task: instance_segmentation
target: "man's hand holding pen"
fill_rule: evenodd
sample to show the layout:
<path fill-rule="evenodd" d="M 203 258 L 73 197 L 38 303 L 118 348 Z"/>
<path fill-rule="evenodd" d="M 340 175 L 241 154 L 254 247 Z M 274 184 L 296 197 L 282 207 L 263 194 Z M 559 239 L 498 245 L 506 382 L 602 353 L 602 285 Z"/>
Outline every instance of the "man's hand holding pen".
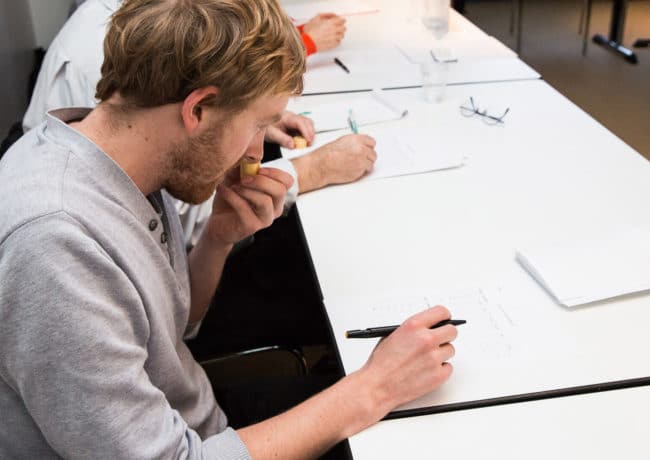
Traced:
<path fill-rule="evenodd" d="M 392 333 L 378 343 L 366 364 L 358 372 L 360 378 L 366 380 L 367 388 L 376 395 L 375 402 L 382 413 L 381 417 L 397 406 L 403 404 L 437 388 L 449 378 L 453 369 L 448 361 L 455 355 L 455 350 L 451 342 L 457 337 L 457 328 L 453 325 L 449 324 L 431 329 L 431 327 L 442 321 L 450 319 L 450 313 L 445 307 L 437 306 L 419 313 L 411 317 Z"/>

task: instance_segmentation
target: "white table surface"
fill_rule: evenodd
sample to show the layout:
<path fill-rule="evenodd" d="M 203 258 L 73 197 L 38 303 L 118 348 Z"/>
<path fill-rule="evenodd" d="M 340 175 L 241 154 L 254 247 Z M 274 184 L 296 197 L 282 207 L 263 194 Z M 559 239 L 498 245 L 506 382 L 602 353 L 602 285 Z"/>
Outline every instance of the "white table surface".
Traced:
<path fill-rule="evenodd" d="M 506 300 L 503 307 L 514 324 L 506 333 L 507 351 L 492 357 L 489 349 L 477 351 L 463 334 L 469 334 L 475 342 L 477 332 L 468 324 L 460 328 L 454 374 L 448 383 L 415 405 L 434 405 L 458 403 L 650 376 L 650 363 L 645 352 L 650 349 L 650 294 L 642 293 L 570 310 L 560 306 L 514 261 L 516 247 L 541 238 L 558 239 L 633 226 L 650 231 L 650 163 L 541 80 L 450 87 L 444 104 L 420 104 L 421 90 L 399 90 L 390 93 L 409 104 L 410 115 L 397 123 L 417 128 L 431 139 L 432 155 L 436 148 L 458 149 L 468 157 L 464 168 L 336 186 L 300 196 L 297 205 L 333 331 L 346 373 L 361 367 L 370 353 L 375 341 L 345 339 L 344 330 L 383 325 L 373 323 L 365 309 L 351 307 L 347 300 L 403 288 L 433 288 L 441 292 L 483 288 L 503 290 Z M 457 107 L 471 95 L 480 107 L 511 109 L 504 126 L 488 126 L 477 118 L 462 118 Z M 346 95 L 318 96 L 323 100 Z"/>
<path fill-rule="evenodd" d="M 575 459 L 606 460 L 617 459 L 635 460 L 648 458 L 647 437 L 650 424 L 650 387 L 635 388 L 454 412 L 381 422 L 348 440 L 355 460 L 398 459 L 421 460 L 427 459 L 464 460 L 471 459 L 526 460 Z"/>
<path fill-rule="evenodd" d="M 646 326 L 650 321 L 650 295 L 646 292 L 575 309 L 561 308 L 513 259 L 516 248 L 527 242 L 607 231 L 629 226 L 650 230 L 650 165 L 640 155 L 542 81 L 532 81 L 540 76 L 508 50 L 457 14 L 452 14 L 450 34 L 440 46 L 451 46 L 468 63 L 451 69 L 446 99 L 442 104 L 423 104 L 421 89 L 392 91 L 393 96 L 409 104 L 410 116 L 396 124 L 418 129 L 431 138 L 432 152 L 436 149 L 457 149 L 468 157 L 465 166 L 460 169 L 332 187 L 298 197 L 298 208 L 346 373 L 360 367 L 371 351 L 374 342 L 344 340 L 344 330 L 370 326 L 365 312 L 356 311 L 344 301 L 374 293 L 426 286 L 444 292 L 498 286 L 517 302 L 518 309 L 509 311 L 517 324 L 531 326 L 539 319 L 556 325 L 531 334 L 527 352 L 539 359 L 544 337 L 566 348 L 565 356 L 550 356 L 516 369 L 503 360 L 477 367 L 471 356 L 463 355 L 462 333 L 458 341 L 454 375 L 448 383 L 424 401 L 433 404 L 493 397 L 522 389 L 519 378 L 526 380 L 524 387 L 533 391 L 650 375 L 646 352 L 650 345 Z M 496 458 L 503 459 L 592 458 L 647 458 L 646 443 L 650 386 L 570 396 L 385 421 L 349 439 L 354 459 Z M 348 33 L 342 51 L 395 45 L 430 47 L 417 21 L 404 15 L 404 2 L 370 1 L 383 7 L 382 14 L 348 19 Z M 310 58 L 312 73 L 306 76 L 307 94 L 418 85 L 419 74 L 413 69 L 402 72 L 388 71 L 348 78 L 312 69 L 335 55 Z M 509 106 L 511 110 L 504 127 L 489 127 L 476 118 L 461 118 L 457 107 L 472 95 L 479 106 L 496 113 Z M 333 95 L 301 97 L 292 106 L 297 110 L 315 102 L 350 97 Z M 453 84 L 508 81 L 510 82 L 457 86 Z M 492 372 L 505 372 L 500 378 L 485 378 Z"/>
<path fill-rule="evenodd" d="M 450 34 L 438 41 L 422 24 L 420 18 L 410 17 L 406 3 L 387 0 L 367 0 L 362 3 L 378 8 L 377 13 L 348 16 L 346 36 L 341 45 L 333 50 L 316 54 L 308 58 L 304 94 L 330 93 L 378 88 L 394 88 L 420 86 L 422 82 L 419 65 L 411 61 L 397 49 L 420 50 L 426 59 L 428 50 L 432 48 L 450 48 L 459 59 L 457 63 L 449 64 L 448 84 L 458 84 L 493 81 L 537 79 L 541 76 L 517 57 L 515 53 L 493 37 L 489 36 L 454 10 L 450 13 Z M 352 71 L 349 75 L 333 63 L 334 56 L 349 64 Z M 360 51 L 364 55 L 365 64 L 352 70 L 355 58 Z M 283 2 L 287 5 L 306 2 Z M 382 56 L 386 58 L 376 59 L 372 56 Z"/>

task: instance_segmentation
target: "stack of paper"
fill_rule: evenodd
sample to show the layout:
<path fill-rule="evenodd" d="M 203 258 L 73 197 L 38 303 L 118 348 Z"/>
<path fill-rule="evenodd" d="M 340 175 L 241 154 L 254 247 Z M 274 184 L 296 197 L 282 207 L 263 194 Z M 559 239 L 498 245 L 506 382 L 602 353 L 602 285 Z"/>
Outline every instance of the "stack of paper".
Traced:
<path fill-rule="evenodd" d="M 627 229 L 602 236 L 535 246 L 521 249 L 517 253 L 517 259 L 526 270 L 562 305 L 569 307 L 611 298 L 630 293 L 650 290 L 650 231 L 637 229 Z"/>
<path fill-rule="evenodd" d="M 376 141 L 376 150 L 378 157 L 373 170 L 365 177 L 369 179 L 375 179 L 428 172 L 458 167 L 463 165 L 464 156 L 450 145 L 440 139 L 432 139 L 425 133 L 417 132 L 412 129 L 397 126 L 375 125 L 362 132 L 373 137 Z M 304 155 L 351 132 L 331 131 L 317 136 L 316 141 L 313 145 L 305 149 L 281 149 L 283 157 L 291 159 Z"/>
<path fill-rule="evenodd" d="M 408 111 L 405 107 L 399 107 L 392 104 L 384 97 L 381 91 L 376 90 L 358 97 L 311 106 L 306 106 L 306 110 L 303 113 L 314 121 L 316 132 L 322 132 L 348 128 L 348 122 L 349 110 L 353 111 L 358 127 L 380 122 L 399 119 L 407 115 Z"/>

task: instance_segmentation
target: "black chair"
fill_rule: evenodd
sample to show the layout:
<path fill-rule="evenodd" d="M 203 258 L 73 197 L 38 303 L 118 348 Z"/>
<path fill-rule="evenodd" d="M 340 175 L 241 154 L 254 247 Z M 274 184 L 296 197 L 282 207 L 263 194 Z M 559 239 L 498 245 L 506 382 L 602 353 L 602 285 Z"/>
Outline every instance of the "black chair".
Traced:
<path fill-rule="evenodd" d="M 0 161 L 6 152 L 23 134 L 22 122 L 15 122 L 10 128 L 7 135 L 0 144 Z"/>
<path fill-rule="evenodd" d="M 301 351 L 293 348 L 278 346 L 270 346 L 256 349 L 233 353 L 199 362 L 211 381 L 225 380 L 230 384 L 246 383 L 259 378 L 269 378 L 293 376 L 305 376 L 309 373 L 306 360 Z"/>
<path fill-rule="evenodd" d="M 33 55 L 34 60 L 32 69 L 27 82 L 27 104 L 29 104 L 37 79 L 45 54 L 45 50 L 40 47 L 34 50 Z M 23 134 L 22 123 L 21 121 L 16 121 L 10 128 L 7 135 L 0 144 L 0 160 L 4 154 Z"/>

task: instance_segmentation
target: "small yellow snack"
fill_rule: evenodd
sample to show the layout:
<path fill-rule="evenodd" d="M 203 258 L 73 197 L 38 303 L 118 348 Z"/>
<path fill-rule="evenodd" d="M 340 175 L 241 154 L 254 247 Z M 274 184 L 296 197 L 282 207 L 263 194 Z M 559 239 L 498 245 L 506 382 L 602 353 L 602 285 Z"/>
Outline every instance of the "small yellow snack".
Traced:
<path fill-rule="evenodd" d="M 305 138 L 301 136 L 295 136 L 294 138 L 293 136 L 294 143 L 294 147 L 297 149 L 303 149 L 307 147 L 307 142 Z"/>
<path fill-rule="evenodd" d="M 245 176 L 253 176 L 258 174 L 260 167 L 260 162 L 253 161 L 244 159 L 240 163 L 240 177 L 242 178 Z"/>

